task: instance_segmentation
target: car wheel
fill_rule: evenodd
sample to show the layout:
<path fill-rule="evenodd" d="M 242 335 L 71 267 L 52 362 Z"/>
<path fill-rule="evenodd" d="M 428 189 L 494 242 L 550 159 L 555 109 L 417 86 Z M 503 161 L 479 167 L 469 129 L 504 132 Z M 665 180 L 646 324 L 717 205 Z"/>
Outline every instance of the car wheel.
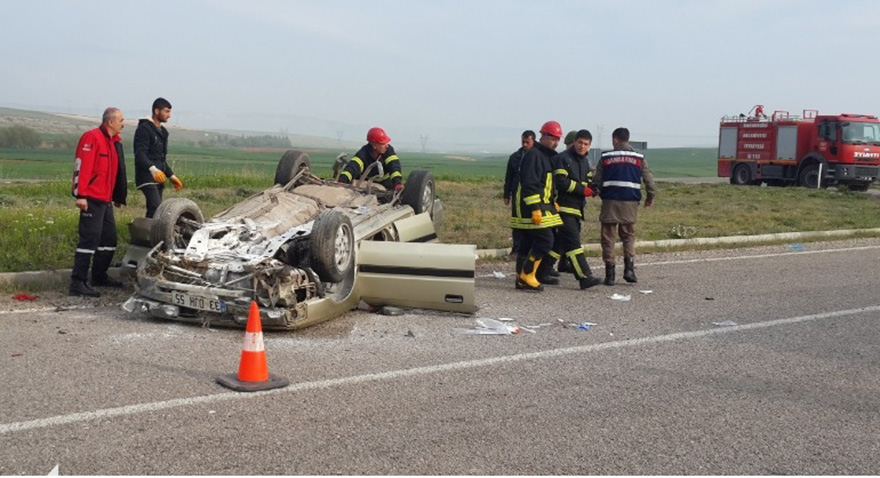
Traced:
<path fill-rule="evenodd" d="M 285 185 L 289 182 L 303 169 L 311 169 L 310 157 L 304 152 L 297 150 L 288 150 L 282 157 L 277 166 L 275 175 L 274 184 L 279 185 Z"/>
<path fill-rule="evenodd" d="M 199 229 L 204 221 L 204 217 L 198 205 L 190 199 L 182 198 L 172 198 L 162 202 L 155 212 L 153 224 L 150 231 L 150 238 L 153 245 L 163 242 L 165 251 L 176 248 L 186 248 L 195 231 Z"/>
<path fill-rule="evenodd" d="M 435 184 L 433 176 L 430 171 L 424 170 L 413 170 L 408 177 L 401 198 L 402 203 L 411 206 L 417 215 L 426 212 L 433 218 L 433 210 L 435 195 Z"/>
<path fill-rule="evenodd" d="M 340 211 L 330 209 L 322 212 L 315 220 L 310 237 L 309 259 L 311 267 L 321 280 L 334 283 L 342 281 L 354 266 L 354 239 L 352 223 L 349 217 Z"/>

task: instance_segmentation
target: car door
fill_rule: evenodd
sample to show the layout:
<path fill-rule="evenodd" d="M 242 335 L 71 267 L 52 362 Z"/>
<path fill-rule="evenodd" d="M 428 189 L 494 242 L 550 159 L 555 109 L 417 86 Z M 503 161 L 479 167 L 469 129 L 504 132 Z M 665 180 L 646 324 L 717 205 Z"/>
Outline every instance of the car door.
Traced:
<path fill-rule="evenodd" d="M 455 312 L 472 313 L 476 311 L 474 277 L 476 250 L 474 245 L 408 242 L 361 241 L 358 252 L 357 285 L 360 298 L 371 305 L 391 305 L 403 307 Z"/>

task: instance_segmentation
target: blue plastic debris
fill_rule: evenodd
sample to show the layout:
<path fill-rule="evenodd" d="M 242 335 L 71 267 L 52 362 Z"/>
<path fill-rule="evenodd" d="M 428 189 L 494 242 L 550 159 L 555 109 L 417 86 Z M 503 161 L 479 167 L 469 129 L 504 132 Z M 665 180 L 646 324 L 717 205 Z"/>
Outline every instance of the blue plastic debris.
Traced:
<path fill-rule="evenodd" d="M 802 244 L 792 244 L 787 247 L 791 250 L 804 250 L 804 245 Z"/>

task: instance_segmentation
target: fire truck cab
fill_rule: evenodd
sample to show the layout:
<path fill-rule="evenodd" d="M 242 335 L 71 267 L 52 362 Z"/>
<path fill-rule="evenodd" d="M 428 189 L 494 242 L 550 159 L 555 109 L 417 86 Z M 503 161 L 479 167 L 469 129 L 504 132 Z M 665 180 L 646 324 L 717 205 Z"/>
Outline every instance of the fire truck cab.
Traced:
<path fill-rule="evenodd" d="M 776 111 L 769 117 L 763 114 L 763 105 L 756 105 L 748 115 L 724 116 L 720 124 L 718 155 L 718 177 L 729 177 L 731 183 L 741 185 L 766 183 L 770 186 L 783 186 L 795 184 L 810 188 L 824 187 L 839 184 L 855 191 L 866 191 L 880 172 L 880 123 L 876 116 L 855 114 L 821 115 L 815 110 L 804 110 L 802 116 L 791 115 L 786 111 Z"/>

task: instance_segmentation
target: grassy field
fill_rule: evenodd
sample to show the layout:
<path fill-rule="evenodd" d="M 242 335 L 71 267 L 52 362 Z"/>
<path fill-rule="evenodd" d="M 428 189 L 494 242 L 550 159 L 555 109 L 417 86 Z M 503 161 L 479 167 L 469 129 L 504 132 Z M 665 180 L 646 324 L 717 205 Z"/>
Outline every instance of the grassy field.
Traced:
<path fill-rule="evenodd" d="M 712 237 L 745 234 L 880 227 L 880 200 L 876 196 L 835 190 L 808 190 L 800 188 L 737 187 L 726 184 L 696 184 L 661 183 L 655 207 L 641 211 L 638 228 L 639 239 L 650 240 L 689 237 Z M 72 151 L 58 150 L 0 151 L 0 179 L 42 179 L 37 183 L 0 184 L 0 244 L 0 272 L 62 268 L 70 268 L 76 240 L 77 211 L 69 194 Z M 475 244 L 480 248 L 505 248 L 510 246 L 509 211 L 500 198 L 506 157 L 448 157 L 444 155 L 403 153 L 404 169 L 430 168 L 438 179 L 437 190 L 446 207 L 446 222 L 438 232 L 443 241 Z M 207 217 L 271 185 L 280 151 L 257 151 L 180 148 L 170 157 L 186 186 L 182 192 L 166 189 L 166 197 L 184 196 L 196 200 Z M 705 177 L 715 175 L 713 149 L 652 150 L 649 160 L 657 177 Z M 143 196 L 130 183 L 129 206 L 116 212 L 121 257 L 128 239 L 127 223 L 144 212 Z M 584 240 L 591 243 L 598 242 L 597 224 L 598 200 L 589 200 Z M 309 150 L 318 174 L 328 174 L 337 152 Z M 133 179 L 133 158 L 129 154 L 129 179 Z"/>

